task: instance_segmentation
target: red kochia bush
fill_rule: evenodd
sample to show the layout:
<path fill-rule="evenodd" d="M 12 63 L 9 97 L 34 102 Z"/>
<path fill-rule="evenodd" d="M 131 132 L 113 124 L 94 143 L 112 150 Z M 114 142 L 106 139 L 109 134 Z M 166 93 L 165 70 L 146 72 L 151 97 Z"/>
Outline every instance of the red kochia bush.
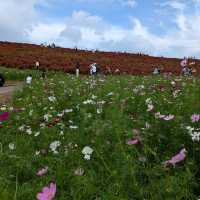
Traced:
<path fill-rule="evenodd" d="M 154 57 L 142 54 L 136 54 L 113 52 L 107 52 L 79 50 L 64 48 L 49 48 L 31 44 L 25 44 L 4 42 L 0 42 L 0 65 L 15 68 L 32 68 L 35 66 L 35 62 L 39 61 L 41 66 L 47 68 L 51 70 L 56 70 L 64 71 L 70 73 L 74 73 L 74 68 L 77 61 L 81 64 L 81 73 L 88 73 L 88 66 L 93 62 L 97 62 L 101 67 L 103 73 L 109 67 L 113 73 L 116 69 L 120 69 L 120 73 L 126 73 L 136 75 L 147 75 L 152 73 L 154 67 L 158 65 L 161 69 L 161 72 L 171 72 L 174 74 L 180 74 L 181 70 L 180 63 L 181 59 L 172 58 Z M 197 70 L 196 74 L 200 75 L 200 60 L 189 59 L 193 61 L 197 64 L 193 67 Z"/>

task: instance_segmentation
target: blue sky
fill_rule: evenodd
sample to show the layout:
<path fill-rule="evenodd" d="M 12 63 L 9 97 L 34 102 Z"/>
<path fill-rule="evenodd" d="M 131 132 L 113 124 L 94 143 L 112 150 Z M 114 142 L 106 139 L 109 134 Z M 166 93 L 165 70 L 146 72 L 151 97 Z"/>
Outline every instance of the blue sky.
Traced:
<path fill-rule="evenodd" d="M 45 42 L 50 43 L 55 42 L 57 45 L 65 47 L 76 47 L 86 49 L 96 49 L 108 51 L 118 51 L 141 52 L 157 56 L 177 57 L 192 56 L 200 57 L 200 0 L 20 0 L 20 5 L 18 0 L 0 1 L 0 40 L 34 43 L 40 44 Z"/>

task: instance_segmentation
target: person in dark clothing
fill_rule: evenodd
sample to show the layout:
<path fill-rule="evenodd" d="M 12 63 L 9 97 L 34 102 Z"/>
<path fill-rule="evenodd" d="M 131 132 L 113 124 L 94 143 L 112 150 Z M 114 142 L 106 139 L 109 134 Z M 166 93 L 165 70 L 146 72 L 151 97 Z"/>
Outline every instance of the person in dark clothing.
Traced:
<path fill-rule="evenodd" d="M 0 87 L 4 87 L 3 86 L 5 83 L 5 79 L 3 75 L 1 73 L 0 75 Z"/>
<path fill-rule="evenodd" d="M 41 78 L 45 79 L 46 77 L 46 69 L 44 67 L 42 70 Z"/>

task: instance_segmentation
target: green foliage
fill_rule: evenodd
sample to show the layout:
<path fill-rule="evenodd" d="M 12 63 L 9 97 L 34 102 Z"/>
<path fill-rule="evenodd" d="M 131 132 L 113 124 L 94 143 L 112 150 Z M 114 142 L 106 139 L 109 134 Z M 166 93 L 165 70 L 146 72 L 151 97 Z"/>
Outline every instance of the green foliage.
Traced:
<path fill-rule="evenodd" d="M 200 172 L 199 168 L 200 162 L 199 154 L 200 150 L 200 143 L 192 140 L 186 126 L 200 128 L 200 122 L 192 123 L 190 118 L 193 113 L 200 113 L 200 80 L 195 78 L 182 78 L 172 77 L 168 79 L 161 77 L 136 77 L 128 76 L 88 77 L 84 76 L 77 79 L 75 76 L 58 73 L 49 73 L 47 79 L 42 80 L 35 75 L 31 86 L 26 85 L 23 90 L 16 93 L 12 104 L 0 109 L 10 111 L 10 119 L 2 123 L 0 130 L 0 141 L 2 145 L 2 150 L 0 154 L 0 199 L 5 200 L 9 199 L 30 200 L 36 199 L 37 193 L 51 181 L 56 181 L 57 187 L 56 200 L 141 200 L 145 199 L 152 200 L 196 200 L 200 194 Z M 186 160 L 172 168 L 165 168 L 163 162 L 169 159 L 183 147 L 188 151 Z M 8 79 L 23 79 L 27 72 L 4 70 Z M 127 145 L 127 141 L 133 138 L 133 129 L 139 131 L 142 145 Z M 88 145 L 94 150 L 90 160 L 85 160 L 81 150 Z M 154 117 L 157 112 L 166 115 L 173 114 L 175 118 L 168 121 Z M 48 173 L 42 177 L 36 176 L 37 170 L 45 166 L 49 168 Z M 60 141 L 56 155 L 50 148 L 50 144 L 55 141 Z M 146 101 L 150 97 L 155 110 L 148 112 Z M 75 171 L 79 168 L 83 169 L 85 173 L 81 176 L 75 175 Z M 9 148 L 9 144 L 14 144 L 15 148 L 13 150 Z M 175 80 L 175 87 L 171 82 Z M 51 97 L 57 98 L 51 101 Z"/>

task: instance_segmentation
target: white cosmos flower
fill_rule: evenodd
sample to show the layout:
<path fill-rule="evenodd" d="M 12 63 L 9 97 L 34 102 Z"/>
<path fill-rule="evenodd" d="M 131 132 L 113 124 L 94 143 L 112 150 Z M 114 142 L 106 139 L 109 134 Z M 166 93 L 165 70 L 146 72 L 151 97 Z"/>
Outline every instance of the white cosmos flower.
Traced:
<path fill-rule="evenodd" d="M 82 103 L 86 105 L 88 104 L 92 104 L 96 103 L 92 100 L 87 100 Z"/>
<path fill-rule="evenodd" d="M 97 108 L 97 114 L 101 114 L 102 112 L 102 108 Z"/>
<path fill-rule="evenodd" d="M 9 143 L 9 148 L 10 150 L 14 150 L 15 148 L 15 144 L 13 143 Z"/>
<path fill-rule="evenodd" d="M 48 119 L 52 117 L 53 116 L 49 114 L 45 114 L 44 116 L 44 120 L 48 122 L 50 120 Z"/>
<path fill-rule="evenodd" d="M 111 92 L 107 94 L 107 96 L 111 96 L 115 94 L 112 92 Z"/>
<path fill-rule="evenodd" d="M 89 154 L 85 154 L 84 157 L 85 160 L 90 160 L 91 159 L 91 155 Z"/>
<path fill-rule="evenodd" d="M 31 128 L 28 128 L 26 131 L 27 134 L 30 135 L 32 134 L 32 132 Z"/>
<path fill-rule="evenodd" d="M 151 98 L 147 98 L 145 102 L 147 106 L 148 105 L 151 104 L 152 105 L 153 104 Z"/>
<path fill-rule="evenodd" d="M 35 154 L 37 157 L 40 153 L 40 151 L 36 151 Z"/>
<path fill-rule="evenodd" d="M 82 151 L 82 154 L 87 155 L 87 154 L 91 155 L 93 153 L 93 149 L 91 147 L 87 146 L 85 146 Z"/>
<path fill-rule="evenodd" d="M 30 110 L 29 112 L 29 116 L 32 116 L 33 112 L 33 110 Z"/>
<path fill-rule="evenodd" d="M 33 135 L 36 137 L 40 135 L 40 132 L 37 132 Z"/>
<path fill-rule="evenodd" d="M 72 125 L 68 127 L 71 129 L 78 129 L 78 126 Z"/>
<path fill-rule="evenodd" d="M 199 142 L 200 140 L 200 132 L 195 131 L 195 132 L 191 134 L 192 140 L 195 141 Z"/>
<path fill-rule="evenodd" d="M 59 153 L 58 152 L 57 149 L 61 144 L 61 142 L 59 141 L 55 141 L 51 143 L 50 146 L 51 151 L 55 154 Z"/>
<path fill-rule="evenodd" d="M 148 107 L 147 112 L 149 112 L 153 110 L 154 108 L 154 107 L 152 104 L 148 104 Z"/>
<path fill-rule="evenodd" d="M 0 109 L 3 111 L 7 110 L 6 109 L 6 106 L 4 104 Z"/>
<path fill-rule="evenodd" d="M 73 112 L 73 109 L 65 109 L 64 112 L 67 113 Z"/>
<path fill-rule="evenodd" d="M 48 98 L 50 102 L 55 102 L 56 101 L 56 97 L 52 96 L 48 97 Z"/>
<path fill-rule="evenodd" d="M 20 131 L 24 131 L 25 129 L 25 125 L 23 125 L 18 128 Z"/>

